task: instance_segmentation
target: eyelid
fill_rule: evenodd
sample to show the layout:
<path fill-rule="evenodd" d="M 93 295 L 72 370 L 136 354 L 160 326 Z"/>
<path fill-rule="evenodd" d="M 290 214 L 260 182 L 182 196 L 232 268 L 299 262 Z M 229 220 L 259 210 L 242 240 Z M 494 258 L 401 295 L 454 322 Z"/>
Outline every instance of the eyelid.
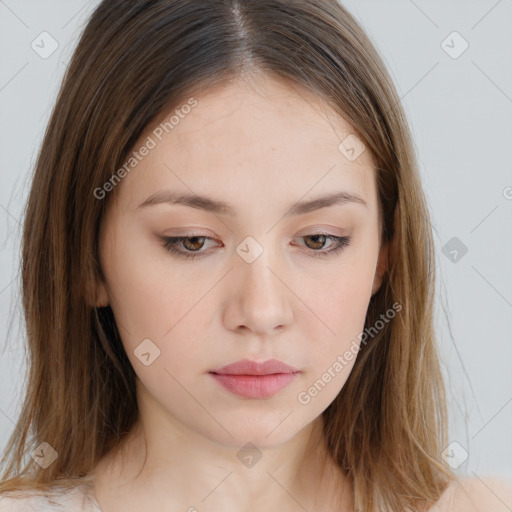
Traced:
<path fill-rule="evenodd" d="M 299 233 L 298 237 L 305 236 L 322 235 L 338 237 L 350 236 L 350 232 L 347 232 L 347 230 L 342 229 L 331 226 L 313 226 L 315 227 L 306 228 Z"/>

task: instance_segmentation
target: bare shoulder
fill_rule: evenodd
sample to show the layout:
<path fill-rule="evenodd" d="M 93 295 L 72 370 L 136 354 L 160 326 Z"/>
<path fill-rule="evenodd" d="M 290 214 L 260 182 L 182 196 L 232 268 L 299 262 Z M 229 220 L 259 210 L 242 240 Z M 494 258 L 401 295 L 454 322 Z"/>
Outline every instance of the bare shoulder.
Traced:
<path fill-rule="evenodd" d="M 31 511 L 35 510 L 35 505 L 36 505 L 34 496 L 19 496 L 15 497 L 1 494 L 0 497 L 0 512 L 20 512 Z"/>
<path fill-rule="evenodd" d="M 33 489 L 23 491 L 19 490 L 0 494 L 0 512 L 52 512 L 56 511 L 63 512 L 101 512 L 94 498 L 89 495 L 89 488 L 84 485 L 79 485 L 64 492 L 60 488 L 54 487 L 50 493 L 41 493 Z"/>
<path fill-rule="evenodd" d="M 434 507 L 430 508 L 428 512 L 510 512 L 512 509 L 512 477 L 504 477 L 484 476 L 482 477 L 468 477 L 460 478 L 448 487 Z"/>

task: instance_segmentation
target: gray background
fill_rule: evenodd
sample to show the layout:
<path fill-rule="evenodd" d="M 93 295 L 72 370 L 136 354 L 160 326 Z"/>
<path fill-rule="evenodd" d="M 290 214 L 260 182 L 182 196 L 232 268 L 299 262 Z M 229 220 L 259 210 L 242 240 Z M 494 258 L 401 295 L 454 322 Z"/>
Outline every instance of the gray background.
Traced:
<path fill-rule="evenodd" d="M 363 25 L 381 53 L 395 81 L 412 128 L 428 201 L 432 212 L 437 254 L 438 295 L 437 320 L 442 361 L 448 387 L 452 445 L 447 454 L 459 474 L 512 476 L 512 202 L 512 171 L 510 152 L 512 137 L 512 1 L 352 0 L 343 2 Z M 69 0 L 0 0 L 0 262 L 0 321 L 2 336 L 0 343 L 0 448 L 4 447 L 20 409 L 25 372 L 18 273 L 22 213 L 36 156 L 57 90 L 83 25 L 99 1 Z M 51 56 L 43 60 L 30 46 L 46 30 L 60 45 Z M 455 59 L 464 42 L 450 35 L 456 30 L 470 46 Z"/>

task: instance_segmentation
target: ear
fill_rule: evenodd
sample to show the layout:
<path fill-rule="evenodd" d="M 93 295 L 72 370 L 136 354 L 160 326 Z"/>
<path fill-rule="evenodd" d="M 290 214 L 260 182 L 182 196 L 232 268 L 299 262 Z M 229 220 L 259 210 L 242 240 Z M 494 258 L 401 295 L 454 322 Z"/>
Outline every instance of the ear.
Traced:
<path fill-rule="evenodd" d="M 394 231 L 392 239 L 382 244 L 380 250 L 371 294 L 372 296 L 380 289 L 384 276 L 388 270 L 390 258 L 394 260 L 394 256 L 396 249 L 396 234 L 398 229 L 399 213 L 399 203 L 396 203 L 394 211 L 394 226 L 393 231 Z"/>
<path fill-rule="evenodd" d="M 98 281 L 96 287 L 97 287 L 96 298 L 96 306 L 94 307 L 106 307 L 109 303 L 109 295 L 106 287 L 104 282 L 100 279 L 98 277 Z"/>
<path fill-rule="evenodd" d="M 380 248 L 378 260 L 371 294 L 372 296 L 379 290 L 383 280 L 384 276 L 388 269 L 389 255 L 389 243 L 385 242 Z"/>
<path fill-rule="evenodd" d="M 89 269 L 90 278 L 86 280 L 88 284 L 88 303 L 93 308 L 105 307 L 109 305 L 109 294 L 102 266 L 101 250 L 98 250 L 98 254 L 99 264 Z M 104 242 L 103 238 L 105 226 L 105 222 L 102 222 L 100 227 L 99 234 L 100 241 L 99 246 L 101 247 Z"/>
<path fill-rule="evenodd" d="M 89 280 L 85 291 L 87 304 L 92 308 L 104 307 L 109 304 L 109 296 L 108 291 L 104 282 L 100 276 L 96 276 L 96 278 Z"/>

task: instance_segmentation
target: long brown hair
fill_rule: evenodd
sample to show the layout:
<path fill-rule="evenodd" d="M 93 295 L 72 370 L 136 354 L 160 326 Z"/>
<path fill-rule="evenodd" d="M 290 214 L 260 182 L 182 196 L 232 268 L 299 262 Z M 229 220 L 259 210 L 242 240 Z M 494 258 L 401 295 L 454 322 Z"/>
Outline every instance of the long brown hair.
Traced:
<path fill-rule="evenodd" d="M 103 278 L 98 256 L 98 232 L 108 204 L 116 196 L 116 188 L 100 200 L 94 195 L 126 161 L 136 141 L 154 121 L 195 93 L 252 71 L 262 71 L 313 91 L 349 122 L 374 157 L 382 222 L 381 241 L 391 243 L 389 268 L 380 288 L 371 298 L 364 327 L 372 327 L 395 302 L 402 306 L 399 314 L 362 345 L 352 371 L 340 394 L 324 412 L 325 436 L 331 454 L 353 484 L 356 511 L 371 512 L 431 506 L 454 477 L 439 456 L 447 441 L 445 391 L 437 353 L 433 317 L 435 255 L 428 207 L 422 188 L 410 132 L 396 90 L 375 47 L 349 12 L 335 0 L 102 0 L 89 19 L 67 70 L 39 152 L 25 215 L 22 252 L 22 289 L 29 355 L 29 373 L 22 411 L 1 463 L 6 465 L 0 492 L 30 488 L 48 490 L 53 484 L 72 485 L 91 473 L 99 459 L 123 440 L 138 418 L 134 371 L 125 353 L 111 309 L 94 307 L 95 282 Z M 44 469 L 28 456 L 45 442 L 59 455 L 51 465 Z"/>

